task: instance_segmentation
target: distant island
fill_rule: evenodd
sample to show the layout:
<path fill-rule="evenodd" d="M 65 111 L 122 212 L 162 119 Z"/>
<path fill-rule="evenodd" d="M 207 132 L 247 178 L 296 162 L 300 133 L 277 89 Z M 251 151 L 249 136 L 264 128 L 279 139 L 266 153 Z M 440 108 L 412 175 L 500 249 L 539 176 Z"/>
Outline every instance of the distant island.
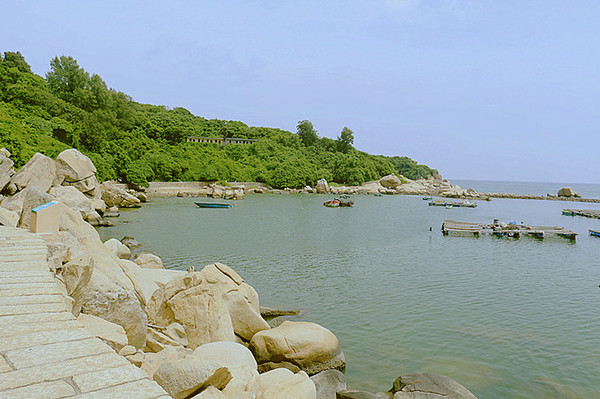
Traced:
<path fill-rule="evenodd" d="M 438 175 L 438 171 L 404 156 L 389 157 L 368 154 L 354 148 L 354 132 L 347 127 L 343 128 L 336 140 L 320 136 L 309 120 L 298 121 L 296 133 L 275 128 L 250 127 L 241 122 L 202 118 L 181 107 L 172 108 L 135 102 L 130 96 L 108 87 L 100 76 L 86 72 L 74 58 L 63 55 L 50 60 L 50 69 L 44 77 L 35 74 L 20 52 L 4 52 L 0 58 L 0 146 L 9 150 L 16 167 L 22 167 L 37 151 L 53 158 L 67 148 L 75 148 L 89 156 L 96 166 L 99 181 L 114 180 L 145 186 L 151 181 L 256 181 L 277 188 L 314 186 L 319 179 L 343 185 L 358 185 L 394 173 L 414 180 Z M 187 138 L 212 138 L 215 142 L 203 142 Z M 226 141 L 232 145 L 220 145 Z"/>

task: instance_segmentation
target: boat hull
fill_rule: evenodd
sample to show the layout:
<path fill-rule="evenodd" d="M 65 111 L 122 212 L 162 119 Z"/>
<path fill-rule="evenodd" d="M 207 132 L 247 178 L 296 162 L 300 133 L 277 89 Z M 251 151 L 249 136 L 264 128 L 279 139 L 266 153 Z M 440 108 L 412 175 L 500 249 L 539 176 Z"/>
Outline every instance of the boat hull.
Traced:
<path fill-rule="evenodd" d="M 195 202 L 196 205 L 201 208 L 230 208 L 231 206 L 230 204 L 224 203 L 218 203 L 200 202 Z"/>

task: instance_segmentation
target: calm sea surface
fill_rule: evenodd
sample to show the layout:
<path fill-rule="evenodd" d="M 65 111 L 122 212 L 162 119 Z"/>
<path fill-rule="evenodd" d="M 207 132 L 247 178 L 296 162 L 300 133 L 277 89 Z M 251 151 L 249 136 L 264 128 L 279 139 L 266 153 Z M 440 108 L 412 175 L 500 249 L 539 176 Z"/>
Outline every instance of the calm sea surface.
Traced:
<path fill-rule="evenodd" d="M 103 239 L 132 235 L 143 245 L 142 250 L 158 253 L 170 268 L 185 269 L 192 264 L 197 270 L 210 262 L 221 262 L 230 266 L 258 291 L 262 305 L 306 310 L 297 320 L 315 321 L 333 331 L 340 340 L 346 356 L 348 386 L 372 391 L 387 390 L 399 374 L 424 370 L 451 376 L 482 398 L 600 398 L 600 239 L 588 236 L 588 228 L 600 229 L 600 220 L 562 216 L 561 208 L 600 209 L 600 204 L 502 199 L 479 203 L 477 209 L 430 207 L 419 196 L 354 196 L 355 208 L 328 209 L 321 204 L 329 195 L 250 195 L 229 209 L 199 209 L 192 198 L 153 199 L 141 209 L 122 212 L 118 226 L 100 229 Z M 491 222 L 493 218 L 539 225 L 561 225 L 580 233 L 576 243 L 560 238 L 539 241 L 528 237 L 518 239 L 443 237 L 439 228 L 445 218 L 464 221 Z M 504 191 L 540 194 L 555 193 L 562 185 L 538 183 L 529 191 L 520 183 L 456 181 L 464 188 L 471 187 L 481 191 Z M 573 185 L 574 189 L 589 197 L 600 197 L 600 185 Z"/>

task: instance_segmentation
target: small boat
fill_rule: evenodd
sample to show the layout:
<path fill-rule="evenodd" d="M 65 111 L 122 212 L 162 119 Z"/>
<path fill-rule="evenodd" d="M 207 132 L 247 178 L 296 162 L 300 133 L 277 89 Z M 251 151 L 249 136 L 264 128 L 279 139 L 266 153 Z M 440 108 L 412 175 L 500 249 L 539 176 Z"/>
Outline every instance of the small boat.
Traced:
<path fill-rule="evenodd" d="M 381 197 L 384 195 L 381 193 L 375 193 L 377 194 L 372 194 L 377 197 Z"/>
<path fill-rule="evenodd" d="M 570 216 L 574 216 L 576 214 L 570 210 L 567 209 L 563 209 L 562 211 L 562 215 Z"/>
<path fill-rule="evenodd" d="M 428 201 L 432 200 L 432 197 L 431 196 L 426 196 L 428 197 L 423 197 L 422 200 L 430 200 Z"/>
<path fill-rule="evenodd" d="M 600 230 L 591 230 L 590 228 L 589 233 L 589 234 L 596 237 L 600 237 Z"/>
<path fill-rule="evenodd" d="M 340 202 L 339 206 L 344 207 L 351 207 L 355 204 L 354 203 L 353 201 L 349 201 L 341 200 L 338 202 Z"/>
<path fill-rule="evenodd" d="M 347 194 L 344 194 L 340 195 L 340 198 L 343 198 L 346 199 L 351 197 Z"/>
<path fill-rule="evenodd" d="M 201 208 L 230 208 L 231 204 L 226 203 L 210 202 L 195 202 L 196 205 Z"/>
<path fill-rule="evenodd" d="M 340 205 L 340 201 L 336 199 L 332 199 L 334 200 L 325 201 L 323 204 L 324 206 L 329 207 L 339 207 Z"/>
<path fill-rule="evenodd" d="M 453 205 L 449 204 L 445 205 L 445 208 L 448 209 L 452 209 L 453 207 Z"/>

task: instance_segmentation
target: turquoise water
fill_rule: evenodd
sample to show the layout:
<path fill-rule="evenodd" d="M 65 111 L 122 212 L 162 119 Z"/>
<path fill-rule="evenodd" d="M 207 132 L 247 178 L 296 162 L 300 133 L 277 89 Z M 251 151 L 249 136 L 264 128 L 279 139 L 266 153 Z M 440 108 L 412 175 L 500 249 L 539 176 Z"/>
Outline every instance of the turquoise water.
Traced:
<path fill-rule="evenodd" d="M 254 195 L 233 204 L 232 209 L 199 209 L 192 198 L 154 199 L 139 210 L 123 211 L 118 226 L 100 229 L 104 239 L 132 234 L 143 246 L 142 250 L 158 253 L 169 267 L 183 269 L 218 261 L 230 265 L 256 289 L 264 306 L 301 308 L 307 311 L 299 318 L 322 324 L 337 335 L 346 354 L 348 386 L 374 391 L 388 389 L 399 374 L 417 371 L 429 371 L 451 376 L 472 390 L 479 398 L 600 398 L 600 321 L 597 312 L 600 307 L 600 239 L 588 236 L 588 228 L 600 228 L 600 220 L 561 216 L 562 207 L 600 209 L 600 204 L 498 199 L 480 203 L 476 209 L 431 207 L 418 196 L 354 197 L 355 208 L 330 209 L 321 205 L 328 195 Z M 440 227 L 444 218 L 486 223 L 495 218 L 539 225 L 561 225 L 580 233 L 575 244 L 561 238 L 547 240 L 450 237 L 441 236 Z M 598 197 L 600 185 L 591 188 Z"/>

